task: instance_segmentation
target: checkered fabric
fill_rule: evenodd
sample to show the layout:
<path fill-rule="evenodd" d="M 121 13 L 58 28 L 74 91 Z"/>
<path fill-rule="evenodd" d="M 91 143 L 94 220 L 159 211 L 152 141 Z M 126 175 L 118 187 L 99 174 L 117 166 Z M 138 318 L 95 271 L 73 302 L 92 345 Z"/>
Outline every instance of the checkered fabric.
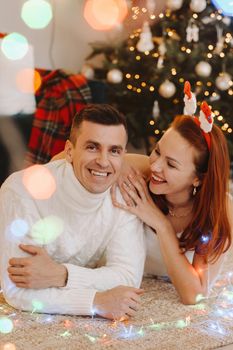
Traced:
<path fill-rule="evenodd" d="M 60 152 L 64 149 L 65 142 L 69 135 L 72 120 L 76 112 L 80 111 L 87 104 L 92 102 L 90 89 L 84 76 L 77 74 L 71 74 L 61 70 L 50 71 L 37 69 L 42 78 L 42 83 L 40 89 L 36 92 L 37 107 L 33 121 L 32 129 L 28 147 L 28 151 L 26 155 L 25 164 L 28 165 L 39 163 L 46 163 L 56 154 Z"/>

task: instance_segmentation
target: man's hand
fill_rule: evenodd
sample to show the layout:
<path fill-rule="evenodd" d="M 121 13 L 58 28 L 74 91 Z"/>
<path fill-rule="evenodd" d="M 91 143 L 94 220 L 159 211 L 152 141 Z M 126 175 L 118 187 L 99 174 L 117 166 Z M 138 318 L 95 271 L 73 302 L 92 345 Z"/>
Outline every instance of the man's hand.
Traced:
<path fill-rule="evenodd" d="M 53 261 L 44 249 L 36 246 L 19 244 L 19 248 L 31 255 L 30 257 L 20 258 L 11 258 L 9 261 L 9 265 L 8 269 L 9 277 L 16 286 L 20 288 L 41 289 L 53 287 L 61 287 L 65 286 L 67 278 L 67 269 L 62 265 Z"/>
<path fill-rule="evenodd" d="M 131 287 L 123 286 L 119 286 L 112 289 L 102 292 L 97 292 L 95 296 L 93 304 L 94 312 L 98 315 L 109 319 L 118 320 L 127 320 L 130 316 L 134 316 L 139 308 L 140 304 L 140 296 L 144 291 L 141 289 Z"/>

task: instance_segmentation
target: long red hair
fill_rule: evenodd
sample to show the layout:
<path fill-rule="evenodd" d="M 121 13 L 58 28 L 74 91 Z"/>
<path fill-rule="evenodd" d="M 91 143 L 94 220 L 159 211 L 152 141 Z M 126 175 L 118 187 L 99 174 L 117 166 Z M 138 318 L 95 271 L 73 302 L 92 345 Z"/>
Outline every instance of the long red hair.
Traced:
<path fill-rule="evenodd" d="M 181 248 L 185 251 L 194 250 L 205 257 L 207 261 L 215 261 L 219 258 L 221 254 L 228 250 L 231 244 L 231 229 L 227 210 L 229 178 L 230 165 L 228 149 L 226 140 L 220 128 L 214 125 L 210 134 L 211 140 L 211 146 L 209 151 L 201 129 L 194 121 L 193 117 L 181 115 L 175 118 L 170 127 L 177 131 L 187 142 L 195 148 L 197 155 L 194 161 L 197 175 L 201 181 L 201 185 L 197 188 L 197 192 L 194 197 L 193 215 L 191 220 L 179 239 Z M 161 197 L 159 205 L 162 210 L 167 214 L 166 201 L 161 202 Z M 156 196 L 153 197 L 157 203 Z M 202 241 L 205 236 L 205 242 Z"/>

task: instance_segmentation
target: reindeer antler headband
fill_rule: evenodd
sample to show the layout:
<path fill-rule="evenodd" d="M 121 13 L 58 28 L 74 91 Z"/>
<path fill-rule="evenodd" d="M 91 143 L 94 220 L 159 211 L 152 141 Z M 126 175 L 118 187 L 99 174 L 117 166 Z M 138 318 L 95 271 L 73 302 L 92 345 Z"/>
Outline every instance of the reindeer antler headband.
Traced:
<path fill-rule="evenodd" d="M 207 144 L 209 150 L 210 150 L 211 144 L 211 140 L 210 133 L 212 129 L 214 119 L 214 116 L 210 108 L 204 100 L 201 105 L 201 108 L 199 118 L 195 116 L 194 116 L 194 120 L 197 125 L 201 128 L 202 132 Z M 191 88 L 190 83 L 186 80 L 184 87 L 184 104 L 185 102 L 184 113 L 186 115 L 194 115 L 197 105 L 196 103 L 196 99 L 195 95 L 191 92 Z"/>

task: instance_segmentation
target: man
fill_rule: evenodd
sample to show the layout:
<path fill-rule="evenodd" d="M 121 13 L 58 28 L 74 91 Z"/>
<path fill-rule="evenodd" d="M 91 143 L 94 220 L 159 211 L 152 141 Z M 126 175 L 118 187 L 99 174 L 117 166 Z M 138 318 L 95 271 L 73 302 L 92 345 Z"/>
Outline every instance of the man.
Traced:
<path fill-rule="evenodd" d="M 58 160 L 42 166 L 35 166 L 11 175 L 3 185 L 0 192 L 1 228 L 1 280 L 3 293 L 8 303 L 19 309 L 38 312 L 83 315 L 90 315 L 94 313 L 110 319 L 133 316 L 138 308 L 142 291 L 139 287 L 143 272 L 145 253 L 142 225 L 135 216 L 113 207 L 110 194 L 110 188 L 120 173 L 127 140 L 127 134 L 125 120 L 121 114 L 109 105 L 89 105 L 74 117 L 70 137 L 65 146 L 65 160 Z M 97 267 L 98 261 L 105 255 L 106 262 L 105 266 Z M 34 177 L 40 180 L 34 184 Z"/>

